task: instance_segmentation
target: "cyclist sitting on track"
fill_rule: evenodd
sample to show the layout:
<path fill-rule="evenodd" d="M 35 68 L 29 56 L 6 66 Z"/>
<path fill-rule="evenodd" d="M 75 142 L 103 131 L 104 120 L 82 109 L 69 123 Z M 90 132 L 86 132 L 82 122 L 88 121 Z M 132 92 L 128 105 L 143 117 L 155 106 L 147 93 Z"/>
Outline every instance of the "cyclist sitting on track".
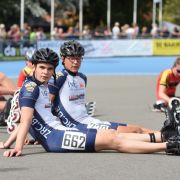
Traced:
<path fill-rule="evenodd" d="M 79 129 L 87 128 L 102 129 L 116 129 L 120 132 L 148 133 L 152 130 L 135 125 L 128 125 L 123 123 L 119 123 L 104 121 L 88 116 L 85 106 L 85 90 L 87 81 L 87 77 L 83 74 L 79 72 L 79 70 L 84 54 L 84 49 L 80 43 L 76 41 L 73 40 L 65 42 L 60 49 L 60 54 L 62 59 L 62 63 L 64 67 L 64 71 L 57 73 L 56 85 L 53 79 L 49 82 L 49 88 L 52 99 L 54 103 L 55 111 L 56 115 L 60 118 L 63 125 L 69 127 L 75 127 Z"/>
<path fill-rule="evenodd" d="M 158 77 L 156 88 L 156 103 L 153 105 L 154 111 L 164 111 L 164 108 L 168 106 L 167 105 L 169 101 L 171 98 L 177 96 L 175 95 L 177 87 L 177 86 L 180 82 L 180 57 L 177 57 L 172 68 L 163 70 Z"/>
<path fill-rule="evenodd" d="M 32 56 L 34 52 L 35 51 L 31 49 L 27 51 L 26 54 L 25 58 L 26 60 L 26 67 L 22 69 L 18 77 L 17 84 L 18 87 L 21 87 L 23 84 L 27 76 L 32 76 L 32 71 L 33 67 L 32 60 Z M 96 104 L 96 102 L 92 102 L 94 101 L 86 103 L 86 108 L 88 112 L 89 115 L 92 116 L 94 115 Z"/>
<path fill-rule="evenodd" d="M 51 108 L 51 101 L 49 95 L 48 82 L 51 76 L 55 75 L 55 69 L 59 62 L 58 54 L 47 48 L 38 50 L 34 53 L 32 62 L 35 66 L 33 77 L 29 77 L 23 85 L 21 89 L 19 98 L 21 110 L 21 117 L 20 124 L 16 130 L 12 133 L 10 137 L 5 143 L 1 142 L 0 145 L 1 148 L 9 148 L 16 139 L 15 147 L 4 152 L 4 157 L 21 156 L 25 139 L 30 128 L 32 128 L 31 132 L 38 140 L 47 152 L 92 152 L 104 150 L 112 150 L 120 152 L 133 153 L 151 153 L 163 151 L 174 154 L 180 154 L 180 143 L 175 137 L 167 142 L 161 142 L 162 138 L 160 132 L 148 134 L 122 133 L 122 134 L 112 129 L 100 130 L 92 129 L 80 130 L 64 127 L 57 118 L 58 117 L 52 115 Z"/>

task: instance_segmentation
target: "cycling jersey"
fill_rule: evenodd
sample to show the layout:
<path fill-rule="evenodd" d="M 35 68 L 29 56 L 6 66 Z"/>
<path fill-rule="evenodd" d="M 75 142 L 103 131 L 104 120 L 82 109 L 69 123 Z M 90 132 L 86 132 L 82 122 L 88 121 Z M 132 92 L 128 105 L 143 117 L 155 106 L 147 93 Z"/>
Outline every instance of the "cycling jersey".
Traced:
<path fill-rule="evenodd" d="M 180 76 L 175 76 L 172 71 L 172 69 L 167 69 L 163 71 L 162 71 L 158 77 L 158 79 L 156 87 L 156 96 L 157 100 L 158 100 L 162 99 L 159 96 L 159 91 L 160 85 L 162 85 L 166 87 L 166 91 L 165 93 L 170 97 L 174 97 L 175 95 L 177 85 L 180 83 Z"/>
<path fill-rule="evenodd" d="M 81 151 L 95 151 L 94 146 L 96 134 L 97 130 L 86 130 L 80 131 L 74 128 L 67 128 L 61 124 L 59 119 L 51 113 L 51 102 L 49 96 L 49 90 L 47 85 L 40 84 L 32 78 L 28 77 L 20 91 L 19 97 L 19 101 L 20 107 L 29 107 L 34 109 L 34 112 L 30 132 L 42 145 L 46 151 L 51 152 L 58 152 Z"/>
<path fill-rule="evenodd" d="M 87 111 L 85 105 L 85 90 L 87 79 L 85 75 L 81 73 L 78 73 L 75 75 L 68 73 L 65 69 L 61 72 L 57 73 L 56 83 L 55 84 L 53 79 L 50 80 L 49 85 L 49 89 L 51 94 L 55 95 L 54 108 L 56 114 L 60 119 L 63 125 L 69 127 L 75 127 L 79 129 L 84 129 L 88 128 L 95 129 L 117 129 L 118 126 L 127 126 L 125 125 L 127 124 L 104 121 L 99 120 L 88 116 Z"/>

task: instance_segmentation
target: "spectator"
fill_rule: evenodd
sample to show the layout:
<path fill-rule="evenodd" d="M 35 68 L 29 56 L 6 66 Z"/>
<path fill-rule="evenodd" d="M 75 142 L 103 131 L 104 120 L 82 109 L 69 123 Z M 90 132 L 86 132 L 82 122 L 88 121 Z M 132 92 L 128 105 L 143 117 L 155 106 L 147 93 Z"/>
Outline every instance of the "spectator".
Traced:
<path fill-rule="evenodd" d="M 7 35 L 6 28 L 5 30 L 5 25 L 4 24 L 0 24 L 0 40 L 5 40 Z"/>
<path fill-rule="evenodd" d="M 154 38 L 159 36 L 159 29 L 157 25 L 158 24 L 152 24 L 152 28 L 150 33 L 152 36 Z"/>
<path fill-rule="evenodd" d="M 141 37 L 144 38 L 150 37 L 150 34 L 148 32 L 148 28 L 145 26 L 143 26 L 141 30 Z"/>
<path fill-rule="evenodd" d="M 68 27 L 68 28 L 67 32 L 63 33 L 64 38 L 71 39 L 77 38 L 77 35 L 75 33 L 74 28 L 75 27 L 72 26 Z"/>
<path fill-rule="evenodd" d="M 160 32 L 160 37 L 165 38 L 166 38 L 170 37 L 170 33 L 167 27 L 163 27 L 161 31 Z"/>
<path fill-rule="evenodd" d="M 26 22 L 24 25 L 24 31 L 23 29 L 22 34 L 23 40 L 29 40 L 30 36 L 31 28 Z"/>
<path fill-rule="evenodd" d="M 135 23 L 133 23 L 134 34 L 133 38 L 136 38 L 139 34 L 139 26 Z"/>
<path fill-rule="evenodd" d="M 114 39 L 118 39 L 120 35 L 120 30 L 119 26 L 120 26 L 119 22 L 116 22 L 113 27 L 112 30 L 112 38 Z"/>
<path fill-rule="evenodd" d="M 51 35 L 51 39 L 54 40 L 56 40 L 60 39 L 59 28 L 58 27 L 54 27 L 53 31 Z"/>
<path fill-rule="evenodd" d="M 128 24 L 126 31 L 125 30 L 126 37 L 130 39 L 134 39 L 135 37 L 135 30 L 132 26 L 131 28 Z"/>
<path fill-rule="evenodd" d="M 85 25 L 82 33 L 83 39 L 91 39 L 92 37 L 91 29 L 90 29 L 89 25 Z"/>
<path fill-rule="evenodd" d="M 110 28 L 106 27 L 104 29 L 104 36 L 105 38 L 109 38 L 112 37 L 112 33 Z"/>
<path fill-rule="evenodd" d="M 64 31 L 62 27 L 60 27 L 59 30 L 59 37 L 60 39 L 64 39 Z"/>
<path fill-rule="evenodd" d="M 104 38 L 104 27 L 100 26 L 97 26 L 95 29 L 94 33 L 94 37 L 98 39 L 98 38 L 102 39 L 100 38 Z"/>
<path fill-rule="evenodd" d="M 176 26 L 175 28 L 174 26 L 173 31 L 171 34 L 172 39 L 173 38 L 177 38 L 180 37 L 180 31 Z"/>
<path fill-rule="evenodd" d="M 45 36 L 44 29 L 41 27 L 40 26 L 37 30 L 36 35 L 37 40 L 45 40 L 46 38 L 46 34 Z"/>
<path fill-rule="evenodd" d="M 36 35 L 37 29 L 35 28 L 32 29 L 34 30 L 30 32 L 30 37 L 29 38 L 31 42 L 33 42 L 37 40 L 37 36 Z"/>
<path fill-rule="evenodd" d="M 7 34 L 7 35 L 9 39 L 16 42 L 20 41 L 21 38 L 21 34 L 19 26 L 17 24 L 13 24 L 15 25 L 12 25 L 10 29 Z"/>

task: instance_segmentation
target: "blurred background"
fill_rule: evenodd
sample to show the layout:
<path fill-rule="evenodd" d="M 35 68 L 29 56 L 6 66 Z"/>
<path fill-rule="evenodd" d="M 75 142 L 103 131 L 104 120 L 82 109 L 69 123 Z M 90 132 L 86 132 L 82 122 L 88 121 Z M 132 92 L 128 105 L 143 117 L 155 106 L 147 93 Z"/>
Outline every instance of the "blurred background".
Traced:
<path fill-rule="evenodd" d="M 164 56 L 175 56 L 180 54 L 180 0 L 115 0 L 74 0 L 0 0 L 0 60 L 16 60 L 23 59 L 27 50 L 44 47 L 50 47 L 59 53 L 59 47 L 64 40 L 71 39 L 79 39 L 86 49 L 86 57 L 98 57 L 131 56 L 152 56 L 157 55 Z"/>

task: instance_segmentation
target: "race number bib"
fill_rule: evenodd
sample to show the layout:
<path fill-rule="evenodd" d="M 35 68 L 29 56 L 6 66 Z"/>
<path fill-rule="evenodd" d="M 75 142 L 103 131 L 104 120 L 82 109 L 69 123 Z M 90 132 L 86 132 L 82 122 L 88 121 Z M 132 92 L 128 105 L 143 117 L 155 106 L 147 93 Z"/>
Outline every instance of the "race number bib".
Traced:
<path fill-rule="evenodd" d="M 80 132 L 74 132 L 68 131 L 64 133 L 63 141 L 62 144 L 62 148 L 66 149 L 75 150 L 85 150 L 86 136 L 87 135 Z"/>
<path fill-rule="evenodd" d="M 109 125 L 101 123 L 89 123 L 87 127 L 89 129 L 108 129 L 109 127 Z"/>

